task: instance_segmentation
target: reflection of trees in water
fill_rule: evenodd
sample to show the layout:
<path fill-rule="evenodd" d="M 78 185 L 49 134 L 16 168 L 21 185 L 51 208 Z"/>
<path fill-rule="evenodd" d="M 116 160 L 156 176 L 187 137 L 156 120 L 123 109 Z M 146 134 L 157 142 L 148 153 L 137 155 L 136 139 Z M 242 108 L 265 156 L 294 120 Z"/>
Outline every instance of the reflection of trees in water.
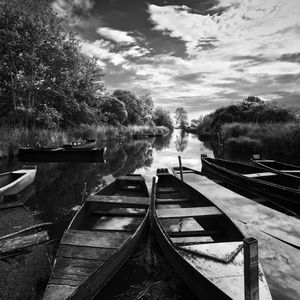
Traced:
<path fill-rule="evenodd" d="M 176 135 L 176 139 L 175 144 L 176 150 L 179 152 L 183 152 L 186 148 L 188 144 L 188 133 L 183 130 L 181 130 L 179 135 Z"/>
<path fill-rule="evenodd" d="M 116 177 L 130 173 L 133 173 L 135 170 L 144 166 L 151 166 L 153 160 L 152 156 L 151 145 L 148 141 L 142 140 L 137 141 L 130 141 L 129 143 L 119 144 L 112 147 L 107 146 L 106 159 L 108 163 L 110 173 L 115 177 Z"/>
<path fill-rule="evenodd" d="M 154 138 L 152 142 L 152 146 L 154 149 L 159 151 L 165 148 L 168 148 L 170 144 L 170 139 L 171 141 L 172 134 L 169 134 L 169 135 L 162 137 L 158 137 Z"/>

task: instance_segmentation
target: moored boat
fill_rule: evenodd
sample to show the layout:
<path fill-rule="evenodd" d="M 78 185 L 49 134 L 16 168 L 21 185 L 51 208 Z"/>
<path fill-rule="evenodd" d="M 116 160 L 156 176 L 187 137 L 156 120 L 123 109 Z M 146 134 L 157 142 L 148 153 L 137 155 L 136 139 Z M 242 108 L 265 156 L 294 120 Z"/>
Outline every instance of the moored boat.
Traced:
<path fill-rule="evenodd" d="M 233 299 L 240 300 L 244 299 L 244 265 L 243 244 L 244 236 L 225 214 L 208 199 L 190 186 L 164 170 L 159 170 L 157 184 L 153 185 L 152 200 L 152 221 L 154 232 L 162 251 L 169 262 L 199 299 Z M 263 271 L 259 264 L 259 299 L 272 299 Z"/>
<path fill-rule="evenodd" d="M 206 174 L 207 173 L 211 174 L 228 182 L 236 186 L 238 186 L 263 197 L 274 203 L 286 208 L 294 212 L 299 215 L 300 213 L 300 178 L 288 176 L 284 174 L 280 174 L 264 168 L 248 164 L 226 160 L 210 158 L 202 155 L 201 157 L 202 167 L 202 173 Z"/>
<path fill-rule="evenodd" d="M 96 140 L 94 139 L 89 139 L 83 142 L 73 142 L 69 144 L 64 144 L 63 147 L 65 149 L 71 149 L 75 150 L 80 149 L 91 149 L 96 147 Z"/>
<path fill-rule="evenodd" d="M 64 233 L 59 246 L 51 275 L 43 299 L 92 299 L 104 286 L 126 261 L 134 251 L 146 232 L 148 227 L 149 207 L 149 197 L 144 178 L 140 175 L 134 174 L 120 177 L 97 193 L 89 197 L 82 206 L 73 219 L 69 227 Z"/>
<path fill-rule="evenodd" d="M 7 195 L 8 196 L 16 195 L 22 191 L 30 185 L 34 181 L 36 173 L 36 166 L 24 166 L 23 168 L 15 171 L 9 172 L 4 173 L 0 174 L 0 202 L 1 204 L 4 200 Z"/>
<path fill-rule="evenodd" d="M 265 159 L 261 159 L 260 155 L 253 155 L 252 160 L 254 163 L 261 167 L 265 168 L 270 171 L 275 173 L 288 175 L 288 176 L 300 178 L 300 166 L 289 164 L 283 162 L 279 162 L 275 160 Z"/>
<path fill-rule="evenodd" d="M 36 147 L 38 148 L 30 147 L 21 147 L 18 153 L 18 157 L 20 161 L 33 162 L 97 162 L 104 163 L 104 153 L 105 149 L 103 148 L 100 149 L 96 148 L 90 148 L 66 147 L 50 148 Z"/>

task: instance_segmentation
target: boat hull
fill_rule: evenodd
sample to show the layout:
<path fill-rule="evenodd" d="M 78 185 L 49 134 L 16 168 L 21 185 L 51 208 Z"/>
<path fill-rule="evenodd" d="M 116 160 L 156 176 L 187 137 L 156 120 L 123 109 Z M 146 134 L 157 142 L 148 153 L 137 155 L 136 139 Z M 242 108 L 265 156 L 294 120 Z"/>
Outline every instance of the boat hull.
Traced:
<path fill-rule="evenodd" d="M 202 170 L 203 174 L 210 174 L 217 178 L 220 178 L 226 182 L 244 189 L 251 192 L 255 194 L 263 197 L 274 203 L 286 208 L 300 215 L 300 190 L 293 189 L 282 186 L 277 184 L 267 183 L 264 181 L 252 178 L 247 177 L 240 174 L 219 166 L 213 164 L 209 162 L 204 158 L 202 158 Z M 286 180 L 289 180 L 288 176 Z"/>
<path fill-rule="evenodd" d="M 7 182 L 8 183 L 0 187 L 0 203 L 2 203 L 4 199 L 5 196 L 10 196 L 19 194 L 22 191 L 34 182 L 35 177 L 36 173 L 36 166 L 32 167 L 34 168 L 28 169 L 21 169 L 16 171 L 5 173 L 0 175 L 0 182 L 5 183 L 3 182 Z"/>
<path fill-rule="evenodd" d="M 60 148 L 48 150 L 46 149 L 20 148 L 19 150 L 18 157 L 20 161 L 33 162 L 97 162 L 104 163 L 104 149 L 96 149 L 98 148 L 90 149 L 79 148 L 77 149 L 66 149 Z"/>

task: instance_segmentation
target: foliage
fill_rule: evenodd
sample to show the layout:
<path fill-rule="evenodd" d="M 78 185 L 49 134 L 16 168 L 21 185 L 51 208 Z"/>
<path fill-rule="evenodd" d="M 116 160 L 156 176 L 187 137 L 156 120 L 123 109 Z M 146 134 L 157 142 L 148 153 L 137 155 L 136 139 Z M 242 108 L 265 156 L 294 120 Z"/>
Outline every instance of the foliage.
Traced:
<path fill-rule="evenodd" d="M 127 120 L 125 120 L 124 125 L 134 124 L 141 125 L 146 122 L 151 120 L 154 105 L 151 96 L 147 94 L 139 98 L 136 97 L 132 92 L 125 90 L 115 90 L 112 95 L 112 96 L 116 98 L 124 104 L 128 115 Z"/>
<path fill-rule="evenodd" d="M 223 124 L 236 122 L 241 123 L 253 122 L 261 124 L 266 122 L 270 123 L 275 122 L 291 122 L 296 120 L 296 116 L 291 110 L 278 106 L 276 102 L 268 101 L 264 101 L 256 97 L 247 97 L 243 101 L 224 107 L 218 109 L 214 112 L 204 117 L 200 123 L 199 121 L 198 128 L 199 132 L 204 132 L 204 131 L 212 133 L 218 132 Z"/>
<path fill-rule="evenodd" d="M 116 126 L 119 125 L 123 124 L 126 119 L 128 115 L 127 111 L 126 111 L 124 103 L 117 99 L 117 98 L 110 96 L 106 96 L 102 98 L 101 109 L 103 115 L 103 119 L 105 123 Z"/>
<path fill-rule="evenodd" d="M 188 116 L 186 110 L 182 107 L 178 107 L 175 112 L 175 120 L 176 124 L 179 128 L 183 129 L 187 128 L 188 124 Z"/>
<path fill-rule="evenodd" d="M 39 124 L 49 128 L 49 123 L 56 122 L 55 126 L 67 126 L 82 122 L 90 123 L 95 121 L 99 115 L 98 106 L 98 97 L 104 88 L 101 79 L 103 75 L 95 61 L 84 58 L 80 53 L 79 41 L 73 33 L 65 32 L 60 24 L 60 20 L 53 13 L 47 1 L 38 1 L 29 0 L 25 2 L 15 0 L 11 1 L 3 0 L 1 4 L 0 16 L 0 91 L 3 101 L 4 112 L 12 118 L 7 120 L 12 123 L 19 114 L 21 106 L 26 113 L 27 124 L 36 124 L 35 120 L 29 120 L 30 112 L 43 110 L 39 118 Z M 47 110 L 52 116 L 50 122 L 47 117 L 42 115 Z M 0 113 L 1 120 L 6 119 L 6 115 Z M 46 123 L 42 123 L 43 119 Z"/>
<path fill-rule="evenodd" d="M 164 126 L 172 130 L 173 130 L 173 124 L 169 111 L 166 110 L 160 107 L 156 107 L 154 110 L 153 116 L 153 120 L 156 126 Z"/>

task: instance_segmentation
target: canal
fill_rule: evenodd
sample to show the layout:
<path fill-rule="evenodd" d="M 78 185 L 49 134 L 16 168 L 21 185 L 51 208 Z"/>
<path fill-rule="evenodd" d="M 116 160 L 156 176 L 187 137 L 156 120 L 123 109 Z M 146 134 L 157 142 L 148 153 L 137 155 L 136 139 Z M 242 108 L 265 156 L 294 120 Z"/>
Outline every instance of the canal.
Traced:
<path fill-rule="evenodd" d="M 46 246 L 42 250 L 36 251 L 38 258 L 28 259 L 24 257 L 26 264 L 21 267 L 22 271 L 18 278 L 11 278 L 15 280 L 14 291 L 4 291 L 3 280 L 0 276 L 0 291 L 6 296 L 11 294 L 12 299 L 40 299 L 49 275 L 50 268 L 58 241 L 75 213 L 87 196 L 95 192 L 111 182 L 117 177 L 129 173 L 138 173 L 144 176 L 150 193 L 152 180 L 157 168 L 171 168 L 178 165 L 178 156 L 180 155 L 184 166 L 190 167 L 200 171 L 201 167 L 200 154 L 206 154 L 212 157 L 214 153 L 207 143 L 202 142 L 194 135 L 175 130 L 171 136 L 124 141 L 97 141 L 99 147 L 106 147 L 105 157 L 106 165 L 95 163 L 38 163 L 37 173 L 32 194 L 26 205 L 31 217 L 40 222 L 54 222 L 52 235 L 56 238 L 56 242 Z M 193 299 L 193 295 L 168 265 L 151 236 L 140 247 L 125 265 L 96 299 Z M 274 300 L 281 300 L 300 299 L 300 262 L 298 250 L 282 245 L 283 249 L 278 249 L 267 239 L 262 238 L 259 244 L 265 256 L 261 261 Z M 20 167 L 22 163 L 14 161 L 0 165 L 0 171 L 2 172 Z M 12 258 L 8 261 L 0 262 L 1 267 L 10 268 L 15 268 L 19 265 Z M 40 275 L 35 277 L 35 262 L 39 264 Z M 299 232 L 294 228 L 287 228 L 287 234 L 293 231 L 296 236 Z M 34 276 L 32 280 L 23 280 L 21 276 Z M 22 264 L 22 257 L 17 257 L 18 263 Z M 259 217 L 256 222 L 264 222 L 263 218 Z M 281 222 L 278 226 L 285 227 Z"/>

